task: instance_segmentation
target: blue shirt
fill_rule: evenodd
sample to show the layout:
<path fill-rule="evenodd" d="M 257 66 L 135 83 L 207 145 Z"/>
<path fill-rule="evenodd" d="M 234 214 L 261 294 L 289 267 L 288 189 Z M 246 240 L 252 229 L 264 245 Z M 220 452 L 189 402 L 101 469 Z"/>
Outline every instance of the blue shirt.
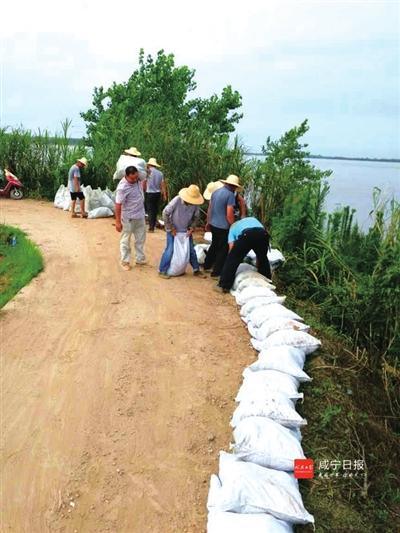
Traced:
<path fill-rule="evenodd" d="M 213 226 L 220 229 L 229 229 L 229 223 L 226 216 L 227 214 L 227 207 L 230 206 L 235 207 L 235 197 L 234 192 L 232 192 L 227 185 L 213 192 L 210 202 L 210 218 L 209 223 Z"/>
<path fill-rule="evenodd" d="M 80 181 L 81 176 L 80 169 L 77 164 L 73 164 L 75 165 L 72 165 L 69 171 L 68 178 L 69 191 L 71 192 L 75 192 L 74 177 L 76 177 L 78 181 L 79 188 L 77 192 L 81 192 L 81 188 Z"/>
<path fill-rule="evenodd" d="M 232 243 L 237 240 L 243 231 L 247 229 L 258 228 L 263 228 L 263 225 L 254 217 L 246 217 L 234 223 L 230 228 L 228 236 L 228 243 Z"/>
<path fill-rule="evenodd" d="M 164 178 L 163 173 L 157 169 L 153 167 L 150 167 L 150 172 L 148 177 L 147 178 L 147 189 L 146 189 L 148 193 L 157 193 L 161 191 L 161 183 L 163 182 Z"/>

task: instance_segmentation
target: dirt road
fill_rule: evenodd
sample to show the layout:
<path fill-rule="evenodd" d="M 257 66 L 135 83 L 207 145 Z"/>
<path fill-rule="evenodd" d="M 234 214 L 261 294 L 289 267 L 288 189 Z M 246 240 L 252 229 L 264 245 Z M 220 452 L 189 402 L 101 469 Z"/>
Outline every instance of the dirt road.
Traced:
<path fill-rule="evenodd" d="M 149 264 L 124 273 L 118 265 L 118 236 L 110 219 L 91 220 L 75 219 L 48 203 L 25 200 L 0 202 L 1 222 L 19 226 L 42 248 L 46 264 L 45 271 L 11 301 L 0 313 L 2 350 L 1 387 L 2 504 L 1 531 L 39 533 L 48 532 L 204 532 L 209 475 L 217 470 L 218 449 L 227 449 L 230 439 L 229 422 L 243 367 L 255 358 L 232 298 L 212 292 L 212 280 L 194 279 L 190 272 L 183 278 L 164 280 L 157 276 L 157 267 L 165 236 L 161 231 L 148 235 L 146 245 Z"/>

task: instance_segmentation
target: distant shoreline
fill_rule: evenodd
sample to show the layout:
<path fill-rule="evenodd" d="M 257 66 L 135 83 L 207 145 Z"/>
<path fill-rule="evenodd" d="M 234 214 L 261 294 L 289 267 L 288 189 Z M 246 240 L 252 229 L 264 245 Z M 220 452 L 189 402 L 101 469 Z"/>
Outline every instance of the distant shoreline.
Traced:
<path fill-rule="evenodd" d="M 339 160 L 353 161 L 372 162 L 383 162 L 396 163 L 400 163 L 400 159 L 376 158 L 349 157 L 343 156 L 336 156 L 314 155 L 310 155 L 307 159 L 316 159 Z M 246 152 L 245 155 L 252 156 L 265 156 L 265 154 L 259 153 L 250 152 Z"/>

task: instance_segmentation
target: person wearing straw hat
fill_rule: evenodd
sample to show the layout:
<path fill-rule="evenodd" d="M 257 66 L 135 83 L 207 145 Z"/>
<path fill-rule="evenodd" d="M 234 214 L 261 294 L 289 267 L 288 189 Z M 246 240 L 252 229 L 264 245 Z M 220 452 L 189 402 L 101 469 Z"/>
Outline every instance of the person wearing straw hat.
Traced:
<path fill-rule="evenodd" d="M 235 222 L 235 216 L 234 212 L 236 200 L 234 192 L 242 190 L 242 186 L 240 185 L 238 176 L 234 175 L 230 175 L 224 180 L 219 181 L 224 185 L 212 193 L 207 213 L 207 224 L 206 229 L 212 233 L 212 240 L 211 245 L 207 253 L 204 265 L 204 270 L 208 271 L 212 269 L 211 273 L 211 277 L 219 277 L 221 273 L 228 251 L 228 235 L 229 227 Z"/>
<path fill-rule="evenodd" d="M 267 255 L 269 247 L 269 234 L 261 222 L 254 217 L 246 217 L 233 224 L 230 228 L 228 237 L 229 247 L 229 253 L 223 267 L 219 282 L 214 288 L 217 292 L 229 292 L 234 282 L 236 271 L 239 265 L 250 250 L 255 250 L 258 272 L 271 280 L 271 271 L 269 261 Z"/>
<path fill-rule="evenodd" d="M 85 157 L 81 157 L 83 158 L 78 159 L 75 164 L 71 166 L 69 170 L 68 179 L 68 185 L 70 193 L 71 199 L 71 214 L 72 218 L 78 217 L 78 214 L 75 212 L 76 200 L 79 199 L 82 218 L 86 218 L 89 216 L 85 210 L 85 198 L 81 188 L 81 169 L 87 166 L 88 161 Z"/>
<path fill-rule="evenodd" d="M 124 150 L 122 155 L 119 158 L 116 165 L 116 170 L 113 176 L 113 180 L 122 180 L 125 176 L 125 172 L 127 167 L 132 166 L 136 167 L 138 171 L 139 180 L 144 181 L 147 177 L 147 170 L 145 160 L 141 158 L 140 159 L 141 153 L 136 147 L 131 147 Z"/>
<path fill-rule="evenodd" d="M 146 181 L 146 209 L 148 214 L 149 228 L 148 232 L 154 232 L 161 196 L 163 197 L 164 202 L 167 200 L 166 187 L 163 173 L 159 170 L 160 166 L 155 158 L 150 158 L 147 163 L 148 175 Z"/>
<path fill-rule="evenodd" d="M 218 181 L 214 182 L 209 182 L 203 194 L 204 199 L 208 201 L 210 200 L 213 193 L 218 189 L 223 187 L 223 183 L 221 181 Z"/>
<path fill-rule="evenodd" d="M 133 166 L 126 167 L 125 177 L 121 179 L 117 187 L 115 208 L 116 228 L 117 232 L 121 232 L 120 247 L 121 263 L 121 267 L 127 271 L 131 270 L 131 248 L 130 243 L 132 234 L 134 235 L 135 241 L 136 265 L 146 265 L 146 260 L 144 250 L 144 246 L 146 235 L 145 214 L 143 196 L 143 191 L 137 168 Z"/>
<path fill-rule="evenodd" d="M 195 276 L 204 277 L 204 274 L 201 272 L 194 247 L 192 234 L 198 222 L 200 214 L 199 206 L 203 204 L 204 200 L 197 185 L 192 184 L 189 187 L 181 189 L 178 194 L 167 205 L 164 209 L 162 214 L 165 225 L 166 233 L 166 247 L 161 258 L 159 268 L 159 275 L 165 279 L 169 279 L 168 271 L 172 258 L 174 250 L 174 239 L 177 233 L 186 233 L 189 238 L 190 256 L 189 260 Z"/>

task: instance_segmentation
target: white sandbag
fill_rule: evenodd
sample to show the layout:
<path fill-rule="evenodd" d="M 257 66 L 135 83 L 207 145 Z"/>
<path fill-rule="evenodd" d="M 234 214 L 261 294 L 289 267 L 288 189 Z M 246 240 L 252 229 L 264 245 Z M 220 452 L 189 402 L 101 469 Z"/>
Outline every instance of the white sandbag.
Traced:
<path fill-rule="evenodd" d="M 286 359 L 289 358 L 296 364 L 303 369 L 306 357 L 304 350 L 291 346 L 283 345 L 281 346 L 276 346 L 260 351 L 258 359 L 278 358 L 282 358 Z M 257 369 L 261 371 L 261 368 Z"/>
<path fill-rule="evenodd" d="M 255 309 L 261 307 L 265 305 L 269 305 L 273 303 L 278 303 L 283 304 L 286 299 L 286 296 L 279 296 L 275 295 L 273 296 L 265 296 L 257 297 L 253 298 L 247 302 L 241 307 L 240 314 L 242 317 L 246 317 Z"/>
<path fill-rule="evenodd" d="M 110 209 L 114 214 L 115 210 L 115 203 L 105 191 L 103 191 L 100 198 L 100 202 L 102 207 L 106 207 Z"/>
<path fill-rule="evenodd" d="M 275 249 L 270 249 L 267 254 L 268 259 L 272 270 L 276 270 L 279 266 L 285 262 L 285 258 L 283 255 L 279 250 Z"/>
<path fill-rule="evenodd" d="M 248 320 L 252 322 L 256 327 L 260 327 L 262 323 L 271 318 L 284 317 L 289 318 L 295 320 L 304 321 L 299 315 L 280 304 L 271 304 L 269 305 L 263 306 L 252 311 L 248 316 Z M 244 293 L 240 293 L 241 296 Z"/>
<path fill-rule="evenodd" d="M 276 346 L 286 345 L 295 347 L 301 349 L 308 355 L 318 349 L 321 343 L 318 339 L 304 331 L 298 331 L 291 329 L 288 330 L 284 330 L 278 331 L 269 336 L 264 342 L 264 345 L 266 349 Z"/>
<path fill-rule="evenodd" d="M 102 192 L 100 188 L 96 188 L 98 189 L 87 191 L 86 190 L 85 204 L 85 208 L 87 212 L 89 212 L 101 207 L 103 207 L 101 201 L 103 192 Z"/>
<path fill-rule="evenodd" d="M 272 289 L 265 287 L 254 287 L 250 286 L 245 288 L 241 291 L 235 293 L 235 297 L 237 305 L 243 305 L 253 298 L 262 297 L 271 297 L 276 295 Z"/>
<path fill-rule="evenodd" d="M 306 420 L 299 415 L 295 409 L 294 401 L 288 398 L 283 394 L 276 391 L 268 393 L 261 399 L 255 399 L 252 401 L 241 401 L 238 405 L 233 414 L 230 425 L 235 428 L 241 420 L 252 416 L 267 417 L 284 426 L 290 428 L 295 428 L 303 426 L 307 424 Z"/>
<path fill-rule="evenodd" d="M 264 417 L 248 417 L 239 422 L 233 432 L 234 443 L 232 447 L 233 451 L 241 460 L 277 470 L 294 471 L 294 459 L 305 459 L 302 448 L 298 440 L 291 434 L 289 430 L 270 418 Z"/>
<path fill-rule="evenodd" d="M 266 370 L 275 370 L 292 376 L 300 382 L 307 382 L 311 381 L 311 377 L 302 370 L 302 365 L 300 365 L 289 356 L 291 355 L 278 357 L 271 355 L 261 357 L 259 356 L 258 360 L 248 367 L 251 371 L 256 372 Z"/>
<path fill-rule="evenodd" d="M 241 291 L 246 288 L 251 286 L 254 287 L 266 287 L 270 289 L 275 289 L 275 286 L 266 278 L 255 277 L 253 276 L 254 277 L 249 277 L 240 281 L 239 282 L 236 289 L 237 291 Z"/>
<path fill-rule="evenodd" d="M 212 233 L 210 232 L 205 232 L 203 238 L 207 243 L 211 243 L 212 241 Z"/>
<path fill-rule="evenodd" d="M 269 319 L 262 323 L 260 327 L 255 329 L 253 337 L 260 341 L 264 340 L 276 331 L 290 329 L 302 331 L 306 331 L 309 330 L 309 326 L 301 322 L 288 318 L 282 317 L 278 317 Z"/>
<path fill-rule="evenodd" d="M 70 209 L 71 203 L 71 197 L 69 189 L 66 187 L 64 190 L 62 205 L 63 206 L 61 206 L 64 211 L 68 211 Z"/>
<path fill-rule="evenodd" d="M 259 273 L 255 267 L 246 264 L 246 263 L 242 263 L 239 266 L 235 276 L 234 285 L 233 283 L 233 288 L 236 289 L 239 284 L 240 283 L 244 280 L 250 278 L 256 278 L 263 279 L 268 281 L 268 278 Z M 250 269 L 247 269 L 243 268 L 243 270 L 239 272 L 239 268 L 241 265 L 245 265 L 250 266 Z"/>
<path fill-rule="evenodd" d="M 288 374 L 273 370 L 267 370 L 254 372 L 248 368 L 243 371 L 244 379 L 236 397 L 236 402 L 245 401 L 253 401 L 256 399 L 262 399 L 268 396 L 273 392 L 279 392 L 291 399 L 298 399 L 303 397 L 303 394 L 298 392 L 299 382 L 296 378 Z"/>
<path fill-rule="evenodd" d="M 190 258 L 190 245 L 189 238 L 186 233 L 181 232 L 176 234 L 174 238 L 174 247 L 173 254 L 170 266 L 167 272 L 168 275 L 173 276 L 179 276 L 185 273 L 186 268 Z"/>
<path fill-rule="evenodd" d="M 308 513 L 304 507 L 296 479 L 286 472 L 275 470 L 239 460 L 233 455 L 220 451 L 219 476 L 213 476 L 210 485 L 207 506 L 210 512 L 219 511 L 242 513 L 267 513 L 281 520 L 299 524 L 314 523 L 314 517 Z"/>
<path fill-rule="evenodd" d="M 62 184 L 58 189 L 55 195 L 54 202 L 54 206 L 57 208 L 61 208 L 63 207 L 64 197 L 64 192 L 66 188 L 65 185 Z"/>
<path fill-rule="evenodd" d="M 88 212 L 88 218 L 90 219 L 103 218 L 111 217 L 114 215 L 112 210 L 107 207 L 100 207 L 93 209 Z"/>
<path fill-rule="evenodd" d="M 245 272 L 257 272 L 257 268 L 247 263 L 240 263 L 236 271 L 236 275 L 241 274 Z"/>
<path fill-rule="evenodd" d="M 107 187 L 104 192 L 105 192 L 110 199 L 115 203 L 116 191 L 112 191 Z"/>
<path fill-rule="evenodd" d="M 194 246 L 198 262 L 200 265 L 204 264 L 206 256 L 206 253 L 209 248 L 209 245 L 207 244 L 198 244 Z"/>
<path fill-rule="evenodd" d="M 265 513 L 249 514 L 245 514 L 230 512 L 224 512 L 212 511 L 208 513 L 207 529 L 207 533 L 293 533 L 293 529 L 291 525 L 286 522 L 277 519 L 271 515 Z"/>
<path fill-rule="evenodd" d="M 126 168 L 130 166 L 134 166 L 138 171 L 140 180 L 145 180 L 147 177 L 147 167 L 146 162 L 142 159 L 138 157 L 122 154 L 118 160 L 116 166 L 116 170 L 113 176 L 113 180 L 121 180 L 125 175 Z"/>

